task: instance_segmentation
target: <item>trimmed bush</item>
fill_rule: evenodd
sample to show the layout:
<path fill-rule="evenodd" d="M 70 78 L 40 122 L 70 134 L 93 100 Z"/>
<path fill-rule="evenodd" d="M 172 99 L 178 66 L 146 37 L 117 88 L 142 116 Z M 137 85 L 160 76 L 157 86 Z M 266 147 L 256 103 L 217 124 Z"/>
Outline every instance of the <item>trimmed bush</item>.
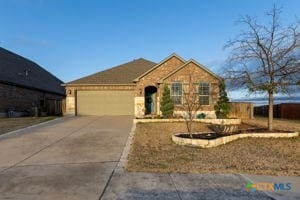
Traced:
<path fill-rule="evenodd" d="M 171 118 L 173 115 L 174 109 L 174 105 L 170 95 L 170 90 L 167 85 L 164 85 L 163 90 L 162 98 L 160 104 L 160 110 L 162 113 L 163 118 Z"/>
<path fill-rule="evenodd" d="M 230 110 L 229 98 L 227 97 L 226 86 L 224 81 L 221 81 L 219 85 L 219 89 L 220 95 L 219 93 L 219 98 L 216 105 L 214 107 L 217 118 L 227 118 L 228 114 L 229 114 Z"/>

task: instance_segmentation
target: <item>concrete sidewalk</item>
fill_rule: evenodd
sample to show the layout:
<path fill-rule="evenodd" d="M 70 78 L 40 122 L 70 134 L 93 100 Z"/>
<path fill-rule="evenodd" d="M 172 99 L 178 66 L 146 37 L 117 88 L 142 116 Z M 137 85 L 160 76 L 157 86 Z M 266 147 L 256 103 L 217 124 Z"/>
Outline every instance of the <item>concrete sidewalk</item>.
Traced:
<path fill-rule="evenodd" d="M 300 177 L 282 176 L 274 176 L 258 175 L 242 174 L 242 175 L 246 180 L 251 182 L 252 183 L 274 183 L 278 184 L 283 183 L 283 184 L 290 183 L 291 187 L 291 190 L 283 191 L 277 190 L 279 191 L 268 191 L 270 190 L 265 191 L 266 194 L 273 198 L 277 200 L 292 200 L 296 199 L 300 200 Z"/>
<path fill-rule="evenodd" d="M 284 177 L 262 176 L 231 174 L 180 174 L 174 173 L 168 174 L 146 173 L 131 173 L 125 172 L 119 168 L 115 170 L 115 171 L 101 199 L 159 199 L 176 199 L 180 200 L 207 199 L 213 200 L 218 199 L 222 200 L 226 199 L 235 200 L 243 199 L 248 200 L 252 200 L 261 199 L 265 200 L 280 199 L 300 199 L 299 188 L 300 177 Z M 293 191 L 277 192 L 253 191 L 246 191 L 245 186 L 251 176 L 252 183 L 261 182 L 291 182 L 293 186 Z"/>

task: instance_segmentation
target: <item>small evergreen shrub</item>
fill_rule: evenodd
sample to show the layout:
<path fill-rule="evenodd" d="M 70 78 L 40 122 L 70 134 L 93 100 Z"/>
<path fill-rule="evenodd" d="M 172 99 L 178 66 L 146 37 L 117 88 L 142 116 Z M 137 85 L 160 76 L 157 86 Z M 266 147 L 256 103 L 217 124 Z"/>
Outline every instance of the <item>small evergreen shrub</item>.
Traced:
<path fill-rule="evenodd" d="M 205 113 L 201 113 L 197 115 L 196 118 L 199 119 L 203 119 L 207 116 L 206 115 Z"/>
<path fill-rule="evenodd" d="M 167 85 L 164 85 L 163 89 L 162 98 L 160 104 L 160 110 L 162 113 L 163 118 L 171 118 L 173 115 L 174 109 L 174 105 L 170 95 L 170 90 Z"/>
<path fill-rule="evenodd" d="M 230 109 L 229 98 L 227 97 L 226 86 L 224 81 L 221 81 L 219 85 L 219 89 L 220 95 L 219 93 L 219 98 L 215 106 L 214 107 L 217 118 L 221 119 L 223 118 L 227 118 L 230 111 Z"/>

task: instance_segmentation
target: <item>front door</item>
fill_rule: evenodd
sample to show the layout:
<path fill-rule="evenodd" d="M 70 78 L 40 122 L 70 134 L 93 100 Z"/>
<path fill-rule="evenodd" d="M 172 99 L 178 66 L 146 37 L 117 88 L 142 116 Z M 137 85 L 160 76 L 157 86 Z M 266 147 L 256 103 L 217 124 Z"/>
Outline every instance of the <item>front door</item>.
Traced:
<path fill-rule="evenodd" d="M 154 94 L 147 94 L 145 99 L 146 103 L 145 101 L 146 110 L 146 114 L 150 114 L 154 113 Z"/>
<path fill-rule="evenodd" d="M 155 114 L 155 108 L 156 96 L 157 88 L 153 86 L 149 86 L 145 88 L 145 114 Z"/>

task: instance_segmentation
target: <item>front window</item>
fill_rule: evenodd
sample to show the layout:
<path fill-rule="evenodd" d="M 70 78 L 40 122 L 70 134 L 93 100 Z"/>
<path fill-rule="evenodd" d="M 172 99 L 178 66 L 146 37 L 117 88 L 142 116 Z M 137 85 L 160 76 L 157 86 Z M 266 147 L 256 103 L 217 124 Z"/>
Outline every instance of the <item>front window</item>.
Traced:
<path fill-rule="evenodd" d="M 205 82 L 199 84 L 199 104 L 202 105 L 208 105 L 210 104 L 209 100 L 210 90 L 210 84 L 208 83 L 203 83 Z"/>
<path fill-rule="evenodd" d="M 174 82 L 176 83 L 172 83 L 171 88 L 171 97 L 173 101 L 173 102 L 175 105 L 182 104 L 182 96 L 183 98 L 182 93 L 183 95 L 182 87 L 182 83 L 180 82 Z"/>

